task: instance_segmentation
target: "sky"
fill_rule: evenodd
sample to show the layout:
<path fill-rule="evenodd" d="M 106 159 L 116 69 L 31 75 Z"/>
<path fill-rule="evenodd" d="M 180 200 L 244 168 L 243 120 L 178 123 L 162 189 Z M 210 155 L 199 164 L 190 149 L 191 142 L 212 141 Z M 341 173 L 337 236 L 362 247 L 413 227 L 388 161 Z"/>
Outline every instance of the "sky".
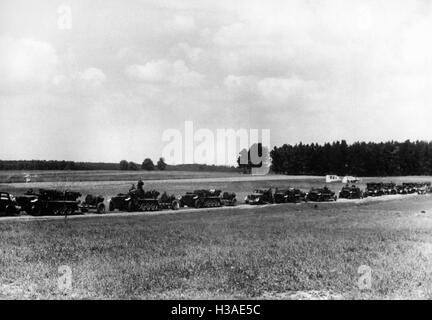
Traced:
<path fill-rule="evenodd" d="M 192 121 L 195 129 L 271 129 L 271 145 L 322 142 L 344 139 L 348 142 L 369 141 L 432 139 L 432 43 L 430 33 L 432 29 L 431 1 L 376 0 L 372 1 L 346 0 L 211 0 L 135 0 L 71 1 L 41 0 L 37 1 L 1 0 L 0 5 L 0 159 L 41 159 L 118 162 L 122 159 L 140 162 L 147 157 L 158 160 L 166 143 L 162 139 L 163 133 L 170 129 L 185 130 L 185 121 Z"/>

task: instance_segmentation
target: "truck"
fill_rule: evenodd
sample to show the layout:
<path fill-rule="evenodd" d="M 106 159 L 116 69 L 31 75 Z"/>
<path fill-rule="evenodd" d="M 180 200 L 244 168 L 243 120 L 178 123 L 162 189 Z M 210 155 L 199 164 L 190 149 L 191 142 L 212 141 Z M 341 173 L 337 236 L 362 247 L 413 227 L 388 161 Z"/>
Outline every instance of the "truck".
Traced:
<path fill-rule="evenodd" d="M 1 191 L 0 194 L 0 216 L 14 216 L 19 214 L 21 210 L 21 208 L 18 204 L 15 197 L 11 194 L 10 193 Z"/>

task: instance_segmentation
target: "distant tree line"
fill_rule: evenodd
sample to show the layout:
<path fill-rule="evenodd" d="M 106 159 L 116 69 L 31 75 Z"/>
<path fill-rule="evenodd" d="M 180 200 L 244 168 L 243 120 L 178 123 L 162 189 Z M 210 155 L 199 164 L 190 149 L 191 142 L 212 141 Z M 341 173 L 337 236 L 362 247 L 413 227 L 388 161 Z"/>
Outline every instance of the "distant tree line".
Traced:
<path fill-rule="evenodd" d="M 119 170 L 119 163 L 100 163 L 82 162 L 66 161 L 44 160 L 0 160 L 0 170 Z"/>
<path fill-rule="evenodd" d="M 0 170 L 22 170 L 26 171 L 39 170 L 55 170 L 59 171 L 68 170 L 124 170 L 131 171 L 146 170 L 150 171 L 154 170 L 185 171 L 216 171 L 225 172 L 238 171 L 238 169 L 234 167 L 220 166 L 200 164 L 190 164 L 170 165 L 166 164 L 164 158 L 160 158 L 155 165 L 150 158 L 146 158 L 141 165 L 138 164 L 132 161 L 123 160 L 118 163 L 101 163 L 81 162 L 67 161 L 45 160 L 0 160 Z"/>
<path fill-rule="evenodd" d="M 284 145 L 280 147 L 275 147 L 270 153 L 272 160 L 272 164 L 271 168 L 273 172 L 278 173 L 297 175 L 323 175 L 327 174 L 348 175 L 369 176 L 428 175 L 432 175 L 432 142 L 420 141 L 411 142 L 410 140 L 403 142 L 397 142 L 393 141 L 378 143 L 368 142 L 370 143 L 358 142 L 348 145 L 345 140 L 335 142 L 322 145 L 316 144 L 308 144 Z"/>

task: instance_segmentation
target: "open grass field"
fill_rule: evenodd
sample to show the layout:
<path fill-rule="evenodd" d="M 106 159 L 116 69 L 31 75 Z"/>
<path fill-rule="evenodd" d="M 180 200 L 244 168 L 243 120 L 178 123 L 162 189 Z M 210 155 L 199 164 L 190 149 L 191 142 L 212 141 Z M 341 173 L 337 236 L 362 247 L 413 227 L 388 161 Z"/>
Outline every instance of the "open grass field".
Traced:
<path fill-rule="evenodd" d="M 312 203 L 299 205 L 291 204 L 226 210 L 121 217 L 76 218 L 66 223 L 62 220 L 52 221 L 0 222 L 0 298 L 7 298 L 156 298 L 328 298 L 432 298 L 432 197 L 428 195 L 388 201 L 376 201 L 362 204 L 340 203 L 319 204 L 317 209 Z M 71 293 L 63 294 L 57 289 L 58 269 L 63 264 L 72 268 L 73 286 Z M 357 286 L 358 276 L 357 272 L 360 265 L 370 266 L 372 270 L 372 290 L 361 291 Z"/>
<path fill-rule="evenodd" d="M 389 197 L 372 201 L 352 201 L 336 203 L 271 205 L 259 207 L 239 207 L 226 209 L 170 212 L 158 215 L 145 214 L 86 217 L 77 217 L 67 220 L 0 220 L 0 298 L 118 298 L 122 299 L 183 298 L 267 298 L 288 299 L 309 298 L 342 299 L 363 299 L 432 298 L 432 195 L 414 195 Z M 284 176 L 242 177 L 193 177 L 187 180 L 151 180 L 146 183 L 147 187 L 161 188 L 179 194 L 186 190 L 214 187 L 236 192 L 242 197 L 256 187 L 273 187 L 291 185 L 306 190 L 312 186 L 323 186 L 323 177 L 290 177 Z M 130 181 L 81 182 L 72 185 L 72 189 L 93 191 L 100 190 L 105 195 L 115 194 L 128 187 Z M 58 267 L 67 264 L 72 270 L 72 291 L 65 293 L 58 289 Z M 371 290 L 359 290 L 357 283 L 359 278 L 358 269 L 363 264 L 372 269 Z M 362 183 L 369 181 L 431 181 L 431 177 L 378 178 L 364 178 Z M 24 190 L 29 184 L 1 184 L 2 189 Z M 34 186 L 56 186 L 57 182 L 42 182 Z M 338 192 L 342 184 L 332 184 L 331 188 Z"/>
<path fill-rule="evenodd" d="M 240 173 L 232 172 L 214 172 L 174 171 L 127 171 L 113 170 L 65 171 L 57 171 L 53 170 L 45 171 L 38 171 L 0 170 L 0 183 L 20 183 L 25 182 L 28 175 L 32 182 L 69 182 L 92 181 L 121 181 L 136 180 L 140 178 L 148 180 L 174 179 L 191 178 L 209 178 L 235 176 L 240 175 Z"/>

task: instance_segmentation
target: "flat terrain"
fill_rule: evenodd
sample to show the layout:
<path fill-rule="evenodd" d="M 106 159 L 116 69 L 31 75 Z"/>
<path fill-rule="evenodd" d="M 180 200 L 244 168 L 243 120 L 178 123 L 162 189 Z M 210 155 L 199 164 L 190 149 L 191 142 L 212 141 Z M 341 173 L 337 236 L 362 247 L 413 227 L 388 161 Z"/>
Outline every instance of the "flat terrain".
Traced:
<path fill-rule="evenodd" d="M 393 299 L 398 298 L 432 298 L 432 196 L 427 195 L 357 203 L 298 204 L 274 205 L 259 207 L 244 207 L 214 210 L 187 211 L 155 215 L 139 214 L 120 216 L 75 217 L 65 223 L 64 219 L 49 221 L 0 221 L 0 298 L 138 298 L 142 299 L 161 298 L 271 298 L 283 299 L 322 298 L 328 299 L 361 298 Z M 68 265 L 72 270 L 72 290 L 66 293 L 60 292 L 57 286 L 60 265 Z M 372 268 L 372 290 L 361 291 L 356 284 L 360 276 L 357 272 L 361 264 Z"/>
<path fill-rule="evenodd" d="M 232 208 L 168 211 L 157 214 L 138 213 L 77 216 L 67 219 L 35 219 L 24 217 L 0 219 L 0 298 L 118 298 L 122 299 L 183 298 L 197 298 L 360 299 L 432 298 L 432 195 L 408 195 L 339 202 L 335 203 L 269 205 L 260 207 L 240 206 Z M 146 186 L 163 187 L 174 193 L 204 187 L 217 187 L 244 195 L 255 187 L 293 185 L 305 190 L 312 186 L 323 185 L 323 177 L 289 177 L 283 176 L 255 177 L 241 176 L 237 177 L 194 177 L 190 180 L 175 181 L 169 180 L 148 182 Z M 94 191 L 104 189 L 106 195 L 124 191 L 129 181 L 83 182 L 73 187 L 79 189 L 84 187 Z M 58 267 L 68 265 L 72 271 L 72 290 L 64 293 L 58 289 Z M 363 265 L 369 266 L 372 271 L 371 290 L 360 290 L 358 268 Z M 361 181 L 430 181 L 431 177 L 403 177 L 405 178 L 367 179 Z M 26 184 L 2 184 L 1 189 L 25 190 Z M 335 191 L 339 190 L 340 184 L 330 185 Z"/>

